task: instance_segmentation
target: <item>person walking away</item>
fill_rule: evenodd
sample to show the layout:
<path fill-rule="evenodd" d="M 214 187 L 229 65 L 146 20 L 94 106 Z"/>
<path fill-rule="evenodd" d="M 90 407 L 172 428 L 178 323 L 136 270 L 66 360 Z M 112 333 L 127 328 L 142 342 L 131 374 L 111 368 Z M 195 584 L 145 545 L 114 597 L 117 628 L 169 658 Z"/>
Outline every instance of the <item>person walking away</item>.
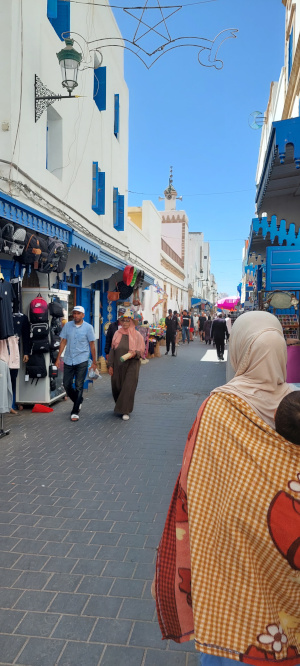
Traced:
<path fill-rule="evenodd" d="M 138 382 L 140 366 L 140 360 L 143 356 L 145 349 L 145 345 L 143 337 L 135 328 L 133 311 L 129 308 L 125 310 L 120 321 L 121 327 L 114 334 L 108 360 L 108 371 L 111 377 L 111 384 L 113 397 L 115 401 L 114 413 L 122 415 L 124 421 L 129 420 L 129 414 L 133 411 L 135 394 Z M 121 358 L 129 353 L 130 357 L 123 361 Z"/>
<path fill-rule="evenodd" d="M 73 402 L 73 407 L 71 413 L 71 421 L 79 421 L 79 413 L 83 400 L 83 386 L 88 366 L 88 360 L 91 352 L 92 358 L 92 363 L 91 368 L 95 371 L 97 367 L 96 362 L 95 333 L 93 327 L 84 321 L 85 309 L 81 306 L 75 306 L 73 309 L 73 321 L 67 322 L 64 326 L 60 334 L 61 341 L 56 362 L 57 367 L 59 367 L 60 359 L 63 352 L 65 349 L 64 362 L 63 384 L 67 394 Z M 75 390 L 73 387 L 73 382 L 75 378 Z"/>
<path fill-rule="evenodd" d="M 194 319 L 193 310 L 191 310 L 190 313 L 190 341 L 194 341 Z"/>
<path fill-rule="evenodd" d="M 183 458 L 183 466 L 174 490 L 166 524 L 158 549 L 155 586 L 157 612 L 163 638 L 170 638 L 180 643 L 194 639 L 196 649 L 201 651 L 201 666 L 232 666 L 238 662 L 258 666 L 262 664 L 286 666 L 300 664 L 299 627 L 300 588 L 297 582 L 300 568 L 299 551 L 300 520 L 296 495 L 299 496 L 299 447 L 276 432 L 274 428 L 282 399 L 292 391 L 286 380 L 287 349 L 280 323 L 275 316 L 265 312 L 254 311 L 245 313 L 234 322 L 230 336 L 229 353 L 235 376 L 230 382 L 214 390 L 201 407 L 189 435 Z M 221 477 L 223 481 L 221 494 L 219 484 Z"/>
<path fill-rule="evenodd" d="M 229 335 L 225 321 L 222 314 L 219 314 L 217 319 L 213 320 L 211 331 L 211 336 L 213 339 L 216 346 L 217 355 L 219 360 L 224 360 L 224 354 L 225 336 L 228 341 Z"/>
<path fill-rule="evenodd" d="M 198 333 L 198 328 L 199 316 L 198 314 L 194 314 L 194 336 L 197 337 Z"/>
<path fill-rule="evenodd" d="M 190 317 L 187 311 L 188 310 L 183 310 L 182 319 L 182 341 L 184 345 L 186 343 L 185 342 L 186 337 L 189 345 L 190 339 Z"/>
<path fill-rule="evenodd" d="M 204 334 L 203 332 L 204 328 L 204 323 L 206 320 L 206 318 L 204 314 L 202 312 L 199 317 L 199 321 L 198 325 L 199 331 L 199 337 L 201 341 L 204 341 Z"/>
<path fill-rule="evenodd" d="M 209 314 L 207 320 L 205 320 L 203 327 L 204 338 L 206 345 L 209 344 L 210 346 L 211 342 L 211 332 L 212 324 L 211 317 Z"/>
<path fill-rule="evenodd" d="M 175 346 L 178 345 L 179 341 L 179 332 L 181 329 L 180 321 L 179 316 L 177 311 L 174 311 L 173 316 L 174 321 L 175 337 Z"/>
<path fill-rule="evenodd" d="M 170 343 L 171 344 L 172 354 L 172 356 L 175 356 L 175 349 L 176 325 L 176 316 L 175 319 L 173 315 L 171 309 L 168 310 L 168 315 L 165 319 L 166 333 L 166 350 L 165 355 L 168 355 L 170 347 Z"/>

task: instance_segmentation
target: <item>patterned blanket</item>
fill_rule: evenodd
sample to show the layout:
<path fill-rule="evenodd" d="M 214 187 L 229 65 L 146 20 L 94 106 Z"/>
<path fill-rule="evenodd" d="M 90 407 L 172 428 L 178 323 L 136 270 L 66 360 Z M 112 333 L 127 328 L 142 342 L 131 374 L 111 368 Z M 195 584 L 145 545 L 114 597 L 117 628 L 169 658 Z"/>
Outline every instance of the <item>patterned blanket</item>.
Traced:
<path fill-rule="evenodd" d="M 206 653 L 229 658 L 249 664 L 278 663 L 282 666 L 295 666 L 300 664 L 300 448 L 286 441 L 259 418 L 245 402 L 236 396 L 220 393 L 212 396 L 202 407 L 189 436 L 184 454 L 183 467 L 176 484 L 157 558 L 156 579 L 157 611 L 163 638 L 171 638 L 177 642 L 195 639 L 196 649 Z"/>

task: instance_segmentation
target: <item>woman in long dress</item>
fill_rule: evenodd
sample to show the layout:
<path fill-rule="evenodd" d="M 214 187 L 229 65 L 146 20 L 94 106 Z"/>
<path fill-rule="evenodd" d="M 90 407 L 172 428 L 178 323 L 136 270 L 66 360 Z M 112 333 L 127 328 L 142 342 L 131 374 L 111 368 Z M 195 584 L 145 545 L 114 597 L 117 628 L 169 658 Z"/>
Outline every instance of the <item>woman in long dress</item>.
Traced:
<path fill-rule="evenodd" d="M 140 360 L 144 354 L 145 346 L 144 340 L 142 336 L 135 328 L 132 311 L 128 308 L 120 320 L 121 327 L 115 333 L 113 337 L 112 344 L 108 359 L 108 370 L 111 377 L 112 394 L 115 401 L 114 413 L 122 415 L 123 420 L 129 420 L 129 414 L 133 411 L 135 394 L 138 382 L 140 366 Z M 130 357 L 123 361 L 120 359 L 130 352 Z"/>

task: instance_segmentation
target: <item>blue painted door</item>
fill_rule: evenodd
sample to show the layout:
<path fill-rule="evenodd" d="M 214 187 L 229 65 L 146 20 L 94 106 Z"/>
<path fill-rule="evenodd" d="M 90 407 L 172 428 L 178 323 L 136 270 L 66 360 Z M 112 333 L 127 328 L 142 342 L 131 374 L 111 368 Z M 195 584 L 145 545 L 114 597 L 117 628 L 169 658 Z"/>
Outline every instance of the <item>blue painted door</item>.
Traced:
<path fill-rule="evenodd" d="M 295 291 L 300 289 L 300 250 L 295 248 L 288 248 L 280 246 L 282 247 L 268 247 L 267 250 L 266 275 L 266 290 L 269 291 L 279 290 L 290 291 Z"/>

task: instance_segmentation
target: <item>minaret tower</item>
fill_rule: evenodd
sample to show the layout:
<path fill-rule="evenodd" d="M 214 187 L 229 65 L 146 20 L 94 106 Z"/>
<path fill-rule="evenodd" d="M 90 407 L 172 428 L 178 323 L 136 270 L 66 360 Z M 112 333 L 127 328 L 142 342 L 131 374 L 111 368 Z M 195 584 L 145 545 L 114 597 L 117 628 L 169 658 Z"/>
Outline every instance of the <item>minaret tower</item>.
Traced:
<path fill-rule="evenodd" d="M 176 204 L 177 192 L 173 186 L 173 178 L 172 165 L 170 168 L 169 184 L 165 191 L 164 190 L 165 202 L 165 210 L 167 211 L 176 210 Z"/>

